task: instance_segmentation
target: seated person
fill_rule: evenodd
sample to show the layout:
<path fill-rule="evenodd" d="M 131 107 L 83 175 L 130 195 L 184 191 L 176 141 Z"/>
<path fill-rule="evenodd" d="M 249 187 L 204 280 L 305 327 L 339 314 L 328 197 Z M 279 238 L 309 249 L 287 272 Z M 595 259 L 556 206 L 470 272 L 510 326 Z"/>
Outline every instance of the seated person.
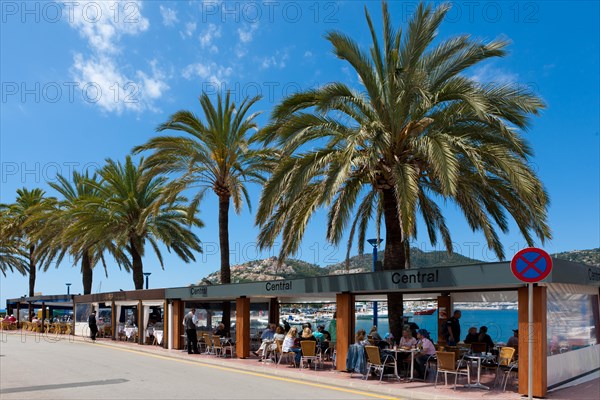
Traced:
<path fill-rule="evenodd" d="M 319 325 L 317 328 L 317 332 L 314 333 L 314 334 L 318 341 L 317 345 L 323 353 L 329 346 L 329 341 L 331 340 L 331 336 L 327 330 L 326 332 L 324 325 Z M 318 337 L 317 333 L 318 333 L 320 337 Z"/>
<path fill-rule="evenodd" d="M 362 346 L 369 345 L 371 345 L 370 344 L 366 337 L 366 332 L 364 329 L 360 329 L 356 332 L 355 339 L 355 344 L 362 345 Z"/>
<path fill-rule="evenodd" d="M 435 354 L 436 350 L 434 345 L 429 336 L 429 332 L 424 329 L 419 329 L 417 332 L 418 341 L 417 343 L 417 347 L 419 351 L 415 356 L 415 369 L 417 373 L 416 376 L 417 379 L 424 379 L 424 376 L 426 367 L 426 363 L 430 356 Z"/>
<path fill-rule="evenodd" d="M 261 336 L 261 340 L 262 342 L 259 348 L 254 354 L 259 357 L 262 357 L 267 346 L 267 345 L 272 344 L 275 333 L 275 324 L 269 324 L 267 329 L 264 330 Z"/>
<path fill-rule="evenodd" d="M 413 322 L 409 322 L 409 317 L 411 316 L 403 316 L 402 318 L 403 330 L 408 328 L 411 332 L 412 335 L 416 340 L 417 336 L 417 332 L 419 328 L 417 324 Z"/>
<path fill-rule="evenodd" d="M 417 345 L 417 340 L 412 336 L 412 332 L 409 330 L 403 330 L 402 332 L 402 336 L 399 343 L 399 347 L 403 349 L 410 349 Z"/>
<path fill-rule="evenodd" d="M 298 341 L 299 342 L 307 340 L 314 341 L 316 342 L 317 340 L 313 334 L 310 328 L 306 327 L 305 327 L 302 332 L 302 334 Z"/>
<path fill-rule="evenodd" d="M 228 333 L 227 332 L 223 323 L 220 323 L 217 327 L 217 329 L 212 333 L 215 335 L 221 337 L 226 337 Z"/>
<path fill-rule="evenodd" d="M 296 345 L 297 333 L 297 328 L 293 327 L 288 331 L 286 336 L 282 345 L 282 353 L 293 352 L 295 353 L 295 362 L 298 366 L 301 358 L 301 348 Z"/>
<path fill-rule="evenodd" d="M 486 345 L 486 352 L 491 352 L 494 347 L 494 344 L 491 338 L 487 333 L 488 330 L 486 326 L 481 326 L 480 329 L 478 338 L 478 342 L 487 344 Z"/>
<path fill-rule="evenodd" d="M 479 341 L 479 335 L 476 327 L 470 327 L 468 331 L 468 333 L 465 339 L 464 338 L 464 343 L 467 344 L 474 343 Z"/>
<path fill-rule="evenodd" d="M 518 338 L 518 329 L 514 329 L 516 330 L 513 330 L 513 336 L 510 337 L 507 342 L 506 346 L 509 347 L 518 348 L 519 341 Z"/>

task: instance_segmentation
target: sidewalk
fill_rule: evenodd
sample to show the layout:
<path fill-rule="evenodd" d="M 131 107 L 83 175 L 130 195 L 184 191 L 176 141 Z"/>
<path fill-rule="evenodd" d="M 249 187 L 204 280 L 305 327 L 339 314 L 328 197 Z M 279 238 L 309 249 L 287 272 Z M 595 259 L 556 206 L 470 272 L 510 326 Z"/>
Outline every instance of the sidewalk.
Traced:
<path fill-rule="evenodd" d="M 185 351 L 175 350 L 166 350 L 159 346 L 141 345 L 131 342 L 113 341 L 109 339 L 98 339 L 97 344 L 162 356 L 242 371 L 251 374 L 271 376 L 364 391 L 402 399 L 421 400 L 437 399 L 450 400 L 477 399 L 493 400 L 498 399 L 514 400 L 522 398 L 509 383 L 506 393 L 499 390 L 485 390 L 461 387 L 465 382 L 465 377 L 459 377 L 459 383 L 456 390 L 452 390 L 454 379 L 453 375 L 448 378 L 449 385 L 445 388 L 443 376 L 440 376 L 440 384 L 434 389 L 434 376 L 430 377 L 427 382 L 408 382 L 392 380 L 385 380 L 381 383 L 375 379 L 363 380 L 361 375 L 332 370 L 331 362 L 325 364 L 324 370 L 300 369 L 282 365 L 277 367 L 271 363 L 260 362 L 255 358 L 242 359 L 217 357 L 213 355 L 188 355 Z M 581 400 L 596 399 L 600 398 L 600 374 L 596 373 L 593 379 L 554 391 L 548 393 L 547 399 L 560 400 L 574 399 Z M 494 374 L 482 374 L 481 382 L 489 386 L 493 385 Z M 82 342 L 92 342 L 87 338 L 75 337 L 71 336 L 58 335 L 64 339 Z M 21 331 L 7 331 L 7 335 L 21 335 Z M 56 340 L 57 335 L 52 335 L 51 340 Z M 31 332 L 27 332 L 27 336 L 35 336 Z"/>

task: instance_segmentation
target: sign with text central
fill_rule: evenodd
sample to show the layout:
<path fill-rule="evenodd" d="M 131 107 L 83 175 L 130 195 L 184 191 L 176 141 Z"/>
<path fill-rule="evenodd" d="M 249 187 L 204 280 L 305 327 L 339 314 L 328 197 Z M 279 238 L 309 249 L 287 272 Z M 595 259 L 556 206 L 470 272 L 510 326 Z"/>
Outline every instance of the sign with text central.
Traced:
<path fill-rule="evenodd" d="M 511 269 L 516 278 L 524 282 L 531 283 L 539 282 L 548 276 L 552 269 L 552 260 L 548 253 L 541 249 L 537 248 L 527 248 L 518 252 L 511 261 Z"/>

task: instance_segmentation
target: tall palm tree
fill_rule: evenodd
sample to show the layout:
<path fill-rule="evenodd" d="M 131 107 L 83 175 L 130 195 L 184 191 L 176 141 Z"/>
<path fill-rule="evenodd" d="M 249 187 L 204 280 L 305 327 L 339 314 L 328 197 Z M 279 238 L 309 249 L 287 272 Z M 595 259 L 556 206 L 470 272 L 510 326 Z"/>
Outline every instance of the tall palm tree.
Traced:
<path fill-rule="evenodd" d="M 337 245 L 349 225 L 349 249 L 357 230 L 359 253 L 363 251 L 365 236 L 370 220 L 374 219 L 378 229 L 383 218 L 385 226 L 384 270 L 406 269 L 408 241 L 417 237 L 416 220 L 420 213 L 431 243 L 435 245 L 440 234 L 447 251 L 452 252 L 451 235 L 438 202 L 452 202 L 460 208 L 473 231 L 482 231 L 490 248 L 502 259 L 505 254 L 496 230 L 508 231 L 507 213 L 513 218 L 528 243 L 533 244 L 535 235 L 542 241 L 552 236 L 547 222 L 548 196 L 535 173 L 526 163 L 533 152 L 520 134 L 528 127 L 530 115 L 537 115 L 544 104 L 538 97 L 511 84 L 477 82 L 468 76 L 468 68 L 490 58 L 505 56 L 506 41 L 496 40 L 487 43 L 464 35 L 434 43 L 440 25 L 449 9 L 446 4 L 434 8 L 420 4 L 404 32 L 393 29 L 387 4 L 383 2 L 383 44 L 377 36 L 369 12 L 364 8 L 372 42 L 368 53 L 349 37 L 341 32 L 331 32 L 326 35 L 337 57 L 348 62 L 357 74 L 363 87 L 361 92 L 338 82 L 290 96 L 273 110 L 272 121 L 261 136 L 265 143 L 278 142 L 287 156 L 278 166 L 263 189 L 256 221 L 261 227 L 258 244 L 268 248 L 280 234 L 283 238 L 281 258 L 297 250 L 310 217 L 321 206 L 329 207 L 327 239 Z M 400 293 L 388 295 L 390 328 L 395 336 L 401 331 L 402 297 Z"/>
<path fill-rule="evenodd" d="M 69 213 L 75 218 L 68 230 L 76 233 L 78 245 L 77 251 L 92 251 L 99 252 L 91 247 L 98 243 L 105 244 L 109 241 L 114 242 L 115 249 L 110 252 L 121 258 L 122 249 L 129 255 L 130 261 L 126 262 L 117 258 L 117 262 L 131 268 L 135 290 L 143 289 L 143 260 L 146 242 L 150 243 L 162 267 L 164 268 L 162 253 L 159 248 L 159 242 L 163 243 L 169 251 L 173 251 L 185 262 L 195 261 L 193 251 L 202 252 L 198 237 L 191 231 L 191 227 L 202 227 L 203 223 L 189 209 L 183 197 L 176 197 L 168 202 L 161 201 L 166 182 L 166 177 L 157 176 L 151 171 L 143 167 L 143 159 L 137 167 L 128 155 L 124 164 L 108 159 L 106 164 L 99 172 L 102 182 L 94 186 L 96 193 L 78 202 L 76 208 Z"/>
<path fill-rule="evenodd" d="M 125 254 L 115 247 L 113 241 L 106 237 L 87 237 L 80 231 L 81 225 L 77 224 L 80 207 L 85 204 L 86 200 L 98 196 L 101 185 L 96 174 L 90 177 L 87 172 L 83 174 L 73 171 L 71 181 L 59 174 L 55 183 L 49 181 L 49 185 L 61 195 L 63 199 L 52 202 L 47 202 L 45 207 L 38 207 L 28 221 L 38 228 L 33 234 L 43 237 L 48 237 L 49 240 L 42 241 L 38 249 L 46 248 L 45 255 L 52 255 L 55 260 L 57 269 L 66 254 L 70 254 L 75 265 L 81 261 L 81 268 L 83 288 L 83 294 L 90 294 L 92 289 L 93 275 L 93 269 L 101 260 L 107 276 L 107 268 L 103 255 L 106 250 L 113 255 L 119 266 L 124 266 L 128 272 L 130 264 Z"/>
<path fill-rule="evenodd" d="M 145 145 L 134 147 L 134 153 L 149 150 L 154 151 L 146 160 L 146 166 L 162 173 L 176 173 L 180 175 L 171 186 L 171 191 L 178 194 L 182 189 L 197 188 L 197 192 L 192 201 L 192 205 L 197 205 L 208 189 L 212 190 L 218 196 L 219 212 L 219 234 L 221 267 L 220 272 L 221 283 L 230 283 L 229 226 L 229 208 L 232 200 L 236 214 L 241 212 L 244 200 L 251 207 L 246 184 L 252 182 L 263 184 L 264 180 L 263 173 L 271 168 L 270 159 L 271 153 L 267 150 L 254 150 L 250 148 L 254 138 L 248 133 L 257 129 L 256 118 L 259 113 L 249 113 L 250 108 L 261 98 L 246 98 L 238 105 L 231 101 L 229 92 L 223 99 L 220 93 L 214 105 L 207 94 L 203 93 L 199 99 L 205 122 L 191 111 L 181 110 L 172 115 L 166 123 L 160 124 L 156 131 L 175 130 L 184 134 L 176 136 L 160 136 L 150 139 Z M 227 327 L 230 323 L 229 303 L 225 303 L 223 314 L 223 322 Z"/>
<path fill-rule="evenodd" d="M 12 243 L 20 246 L 20 250 L 15 254 L 15 258 L 25 254 L 27 261 L 27 270 L 29 274 L 29 296 L 33 296 L 35 291 L 36 272 L 40 262 L 47 264 L 52 263 L 52 258 L 42 252 L 36 251 L 36 248 L 43 238 L 34 238 L 32 234 L 37 228 L 26 223 L 27 219 L 34 213 L 36 208 L 42 207 L 53 198 L 45 198 L 45 192 L 41 189 L 37 188 L 30 190 L 26 188 L 17 189 L 17 197 L 15 203 L 7 205 L 0 205 L 0 209 L 4 216 L 4 220 L 3 233 L 12 238 Z"/>

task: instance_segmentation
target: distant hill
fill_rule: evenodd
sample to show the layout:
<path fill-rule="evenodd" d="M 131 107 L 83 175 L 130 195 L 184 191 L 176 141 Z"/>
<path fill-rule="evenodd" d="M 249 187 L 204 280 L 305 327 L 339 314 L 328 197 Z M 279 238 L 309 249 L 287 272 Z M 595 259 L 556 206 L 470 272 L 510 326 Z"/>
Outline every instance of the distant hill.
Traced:
<path fill-rule="evenodd" d="M 252 261 L 242 264 L 231 266 L 231 279 L 233 283 L 286 279 L 293 279 L 344 273 L 355 273 L 372 271 L 372 254 L 364 254 L 351 257 L 349 270 L 347 272 L 344 262 L 323 267 L 300 260 L 288 259 L 278 268 L 276 257 Z M 411 248 L 411 267 L 416 268 L 430 266 L 462 265 L 481 262 L 458 254 L 450 255 L 443 251 L 424 252 L 416 248 Z M 197 283 L 201 285 L 203 280 L 207 280 L 214 284 L 220 283 L 220 272 L 216 271 Z M 378 252 L 378 260 L 383 260 L 383 252 Z"/>
<path fill-rule="evenodd" d="M 411 268 L 431 267 L 457 265 L 466 265 L 482 262 L 456 253 L 450 255 L 444 251 L 425 252 L 417 248 L 413 247 L 410 251 L 410 262 Z M 368 272 L 372 270 L 372 254 L 368 254 L 358 255 L 350 258 L 350 262 L 348 272 L 353 273 Z M 335 274 L 346 273 L 346 266 L 345 262 L 334 264 L 326 267 L 330 274 Z M 384 251 L 378 252 L 378 262 L 383 260 Z"/>
<path fill-rule="evenodd" d="M 554 257 L 560 259 L 596 266 L 600 267 L 600 248 L 594 248 L 596 249 L 584 250 L 577 250 L 558 253 L 551 255 Z"/>

